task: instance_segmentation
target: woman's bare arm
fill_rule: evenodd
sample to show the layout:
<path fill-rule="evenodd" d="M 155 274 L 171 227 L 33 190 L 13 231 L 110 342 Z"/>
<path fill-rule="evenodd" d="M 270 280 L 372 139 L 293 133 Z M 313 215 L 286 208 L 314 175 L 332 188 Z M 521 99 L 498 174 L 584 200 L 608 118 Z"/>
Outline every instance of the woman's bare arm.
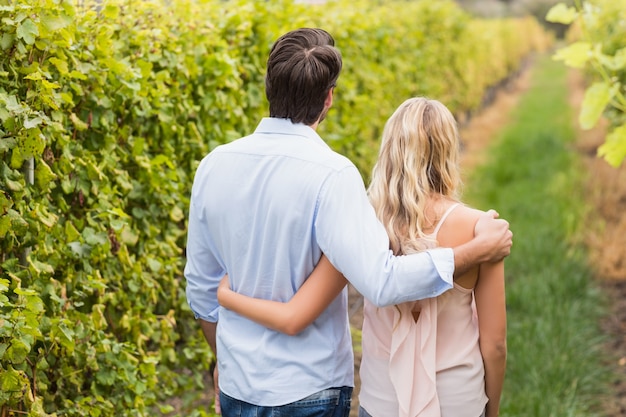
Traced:
<path fill-rule="evenodd" d="M 479 275 L 475 290 L 476 305 L 479 325 L 480 345 L 485 371 L 485 384 L 486 394 L 489 399 L 486 410 L 486 417 L 497 417 L 499 413 L 500 401 L 505 374 L 507 350 L 506 341 L 506 311 L 504 269 L 504 261 L 493 263 L 480 264 Z"/>
<path fill-rule="evenodd" d="M 453 246 L 454 253 L 455 265 L 454 278 L 459 277 L 467 272 L 477 265 L 488 262 L 498 262 L 510 254 L 512 243 L 512 233 L 509 228 L 509 223 L 505 220 L 498 218 L 499 214 L 494 210 L 490 210 L 480 214 L 474 228 L 474 238 L 461 244 Z"/>
<path fill-rule="evenodd" d="M 323 255 L 314 270 L 294 296 L 286 303 L 281 302 L 254 298 L 237 293 L 230 289 L 227 275 L 221 282 L 217 293 L 219 303 L 224 307 L 267 327 L 290 335 L 294 335 L 300 332 L 315 320 L 337 296 L 347 284 L 347 280 L 335 269 L 327 258 Z"/>

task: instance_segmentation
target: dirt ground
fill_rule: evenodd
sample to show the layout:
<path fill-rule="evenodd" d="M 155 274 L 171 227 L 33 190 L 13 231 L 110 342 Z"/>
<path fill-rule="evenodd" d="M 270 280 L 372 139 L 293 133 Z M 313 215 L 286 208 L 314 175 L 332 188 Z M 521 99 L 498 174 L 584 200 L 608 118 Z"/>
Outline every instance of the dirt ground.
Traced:
<path fill-rule="evenodd" d="M 576 151 L 580 152 L 589 173 L 586 188 L 589 206 L 586 228 L 588 232 L 586 238 L 596 279 L 611 299 L 610 315 L 600 324 L 607 337 L 606 348 L 609 365 L 614 367 L 615 375 L 612 381 L 612 390 L 602 402 L 603 406 L 602 414 L 607 417 L 626 417 L 626 215 L 626 163 L 615 169 L 596 156 L 598 146 L 603 143 L 606 132 L 606 124 L 602 123 L 594 129 L 586 131 L 577 128 Z M 483 161 L 485 149 L 490 142 L 509 121 L 509 115 L 523 93 L 528 89 L 533 67 L 529 67 L 496 94 L 493 102 L 478 113 L 460 129 L 463 148 L 461 165 L 465 173 Z M 585 86 L 584 80 L 579 72 L 569 71 L 568 80 L 570 91 L 570 102 L 577 117 Z M 350 287 L 350 314 L 352 325 L 359 330 L 362 324 L 362 297 Z M 355 388 L 351 417 L 357 417 L 358 404 L 360 352 L 357 346 L 355 350 Z"/>

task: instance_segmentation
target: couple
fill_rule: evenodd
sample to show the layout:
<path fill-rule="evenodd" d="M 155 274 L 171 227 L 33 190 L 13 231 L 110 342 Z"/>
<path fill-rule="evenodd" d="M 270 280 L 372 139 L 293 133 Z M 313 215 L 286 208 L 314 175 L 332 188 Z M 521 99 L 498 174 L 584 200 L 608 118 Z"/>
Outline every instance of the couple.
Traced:
<path fill-rule="evenodd" d="M 301 28 L 283 35 L 274 43 L 267 63 L 266 90 L 271 116 L 262 120 L 253 134 L 214 149 L 199 165 L 193 184 L 189 215 L 186 276 L 188 302 L 217 358 L 215 380 L 220 382 L 216 406 L 224 416 L 348 416 L 353 383 L 353 353 L 347 309 L 346 279 L 366 298 L 361 373 L 360 413 L 365 416 L 497 416 L 504 372 L 505 330 L 503 258 L 509 254 L 513 237 L 506 222 L 460 204 L 456 196 L 459 180 L 457 165 L 458 137 L 454 120 L 443 104 L 417 97 L 402 104 L 387 123 L 379 157 L 368 194 L 355 164 L 330 149 L 315 131 L 330 108 L 343 61 L 331 35 L 320 29 Z M 231 282 L 220 282 L 227 273 Z"/>

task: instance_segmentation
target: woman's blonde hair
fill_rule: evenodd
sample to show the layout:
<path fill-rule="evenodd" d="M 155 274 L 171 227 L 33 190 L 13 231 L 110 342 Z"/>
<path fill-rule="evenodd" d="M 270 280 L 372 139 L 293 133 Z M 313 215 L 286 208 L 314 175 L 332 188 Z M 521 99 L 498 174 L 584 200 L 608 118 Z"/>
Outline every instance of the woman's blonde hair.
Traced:
<path fill-rule="evenodd" d="M 384 225 L 390 238 L 391 248 L 395 254 L 404 254 L 422 250 L 428 246 L 425 242 L 426 236 L 423 230 L 432 224 L 427 223 L 426 214 L 427 203 L 431 197 L 446 197 L 457 201 L 461 182 L 458 164 L 459 152 L 459 140 L 456 122 L 450 111 L 439 101 L 421 97 L 416 97 L 407 100 L 394 112 L 385 125 L 378 160 L 374 167 L 368 193 L 377 215 Z"/>

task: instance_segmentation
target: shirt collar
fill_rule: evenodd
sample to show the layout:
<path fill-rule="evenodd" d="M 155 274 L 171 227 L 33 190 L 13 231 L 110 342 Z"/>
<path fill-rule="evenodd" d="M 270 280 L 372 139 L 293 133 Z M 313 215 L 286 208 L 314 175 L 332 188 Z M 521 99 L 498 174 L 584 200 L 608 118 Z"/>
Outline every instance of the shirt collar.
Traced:
<path fill-rule="evenodd" d="M 328 144 L 318 135 L 316 131 L 309 126 L 301 123 L 294 123 L 289 119 L 283 118 L 265 117 L 260 122 L 255 131 L 255 133 L 275 134 L 279 134 L 300 136 L 309 139 L 322 146 L 329 148 Z"/>

